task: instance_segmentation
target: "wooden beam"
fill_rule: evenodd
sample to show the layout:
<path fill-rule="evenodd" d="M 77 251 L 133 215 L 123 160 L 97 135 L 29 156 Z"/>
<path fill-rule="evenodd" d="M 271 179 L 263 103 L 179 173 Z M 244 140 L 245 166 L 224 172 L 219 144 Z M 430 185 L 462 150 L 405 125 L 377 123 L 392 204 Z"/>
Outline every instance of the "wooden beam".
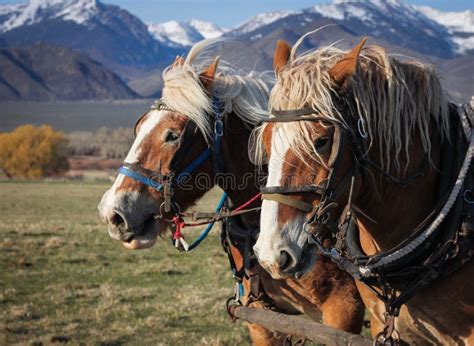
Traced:
<path fill-rule="evenodd" d="M 260 325 L 268 329 L 295 336 L 307 339 L 314 342 L 337 346 L 371 346 L 373 341 L 360 335 L 353 334 L 330 327 L 301 317 L 283 314 L 269 310 L 264 310 L 241 306 L 231 306 L 230 312 L 236 317 L 251 323 Z"/>

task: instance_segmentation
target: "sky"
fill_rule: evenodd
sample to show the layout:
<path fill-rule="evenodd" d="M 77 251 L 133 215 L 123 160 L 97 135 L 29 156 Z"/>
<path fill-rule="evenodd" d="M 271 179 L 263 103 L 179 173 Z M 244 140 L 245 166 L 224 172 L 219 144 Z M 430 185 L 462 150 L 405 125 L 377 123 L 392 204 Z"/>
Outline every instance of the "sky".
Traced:
<path fill-rule="evenodd" d="M 213 22 L 221 27 L 228 28 L 234 27 L 259 13 L 277 10 L 297 10 L 318 4 L 330 2 L 328 0 L 100 0 L 104 2 L 118 5 L 139 17 L 146 22 L 162 22 L 170 20 L 179 20 L 198 19 Z M 417 5 L 427 5 L 445 11 L 459 11 L 467 9 L 474 9 L 474 0 L 409 0 L 406 2 Z M 23 3 L 27 0 L 0 0 L 0 4 Z"/>

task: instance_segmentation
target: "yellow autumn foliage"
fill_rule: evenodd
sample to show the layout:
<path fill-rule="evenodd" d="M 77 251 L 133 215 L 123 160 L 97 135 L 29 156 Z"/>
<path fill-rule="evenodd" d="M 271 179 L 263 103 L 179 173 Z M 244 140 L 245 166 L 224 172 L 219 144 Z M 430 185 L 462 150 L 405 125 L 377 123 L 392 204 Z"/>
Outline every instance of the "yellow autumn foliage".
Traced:
<path fill-rule="evenodd" d="M 62 132 L 57 132 L 50 126 L 43 126 L 35 127 L 31 125 L 25 125 L 16 128 L 14 131 L 0 134 L 0 167 L 8 177 L 35 178 L 60 175 L 68 170 L 69 165 L 65 153 L 67 144 L 67 140 Z"/>

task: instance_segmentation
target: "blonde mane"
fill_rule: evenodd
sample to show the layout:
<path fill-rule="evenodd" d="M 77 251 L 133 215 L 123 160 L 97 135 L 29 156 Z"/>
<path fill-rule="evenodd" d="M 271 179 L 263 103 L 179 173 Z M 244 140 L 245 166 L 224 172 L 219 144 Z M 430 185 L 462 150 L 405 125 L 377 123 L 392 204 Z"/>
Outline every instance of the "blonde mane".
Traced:
<path fill-rule="evenodd" d="M 420 136 L 424 151 L 429 154 L 431 150 L 430 125 L 433 121 L 444 136 L 449 136 L 448 107 L 448 100 L 442 89 L 439 79 L 432 67 L 413 61 L 400 61 L 388 55 L 384 49 L 378 46 L 371 46 L 363 49 L 359 57 L 357 71 L 347 82 L 347 101 L 354 114 L 341 114 L 341 102 L 346 96 L 338 98 L 334 84 L 328 72 L 331 67 L 347 53 L 332 46 L 319 48 L 296 57 L 296 52 L 305 36 L 303 36 L 292 49 L 289 62 L 279 73 L 277 82 L 270 95 L 270 109 L 280 110 L 297 109 L 312 107 L 318 115 L 338 121 L 344 126 L 348 126 L 348 116 L 361 121 L 368 135 L 369 147 L 378 146 L 380 163 L 388 170 L 392 165 L 399 172 L 401 168 L 400 153 L 405 154 L 407 168 L 409 160 L 409 147 L 415 130 Z M 308 132 L 308 122 L 279 123 L 275 126 L 284 126 L 286 136 L 291 148 L 302 158 L 304 154 L 315 155 L 315 150 Z M 257 135 L 261 141 L 262 127 Z"/>
<path fill-rule="evenodd" d="M 210 50 L 217 40 L 203 40 L 192 47 L 183 65 L 174 67 L 170 66 L 164 70 L 163 75 L 164 86 L 162 96 L 167 105 L 190 118 L 207 138 L 212 135 L 212 115 L 215 111 L 212 98 L 208 95 L 199 79 L 199 73 L 213 61 L 208 58 Z M 233 112 L 252 128 L 258 123 L 269 116 L 268 109 L 268 102 L 270 90 L 274 83 L 273 79 L 261 74 L 253 72 L 240 76 L 232 66 L 221 59 L 213 86 L 213 94 L 222 106 L 221 112 L 224 116 Z"/>

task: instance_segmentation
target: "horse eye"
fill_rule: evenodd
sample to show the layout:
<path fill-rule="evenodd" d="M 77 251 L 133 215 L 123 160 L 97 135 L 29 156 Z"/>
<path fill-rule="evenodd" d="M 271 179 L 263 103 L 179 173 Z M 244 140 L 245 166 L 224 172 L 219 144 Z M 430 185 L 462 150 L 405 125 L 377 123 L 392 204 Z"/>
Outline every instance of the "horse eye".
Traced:
<path fill-rule="evenodd" d="M 168 142 L 173 142 L 177 141 L 180 137 L 180 134 L 179 134 L 175 132 L 171 132 L 171 131 L 166 135 L 165 142 L 170 143 Z"/>
<path fill-rule="evenodd" d="M 317 139 L 315 143 L 315 149 L 318 150 L 323 148 L 328 142 L 329 138 L 327 137 L 321 137 Z"/>

